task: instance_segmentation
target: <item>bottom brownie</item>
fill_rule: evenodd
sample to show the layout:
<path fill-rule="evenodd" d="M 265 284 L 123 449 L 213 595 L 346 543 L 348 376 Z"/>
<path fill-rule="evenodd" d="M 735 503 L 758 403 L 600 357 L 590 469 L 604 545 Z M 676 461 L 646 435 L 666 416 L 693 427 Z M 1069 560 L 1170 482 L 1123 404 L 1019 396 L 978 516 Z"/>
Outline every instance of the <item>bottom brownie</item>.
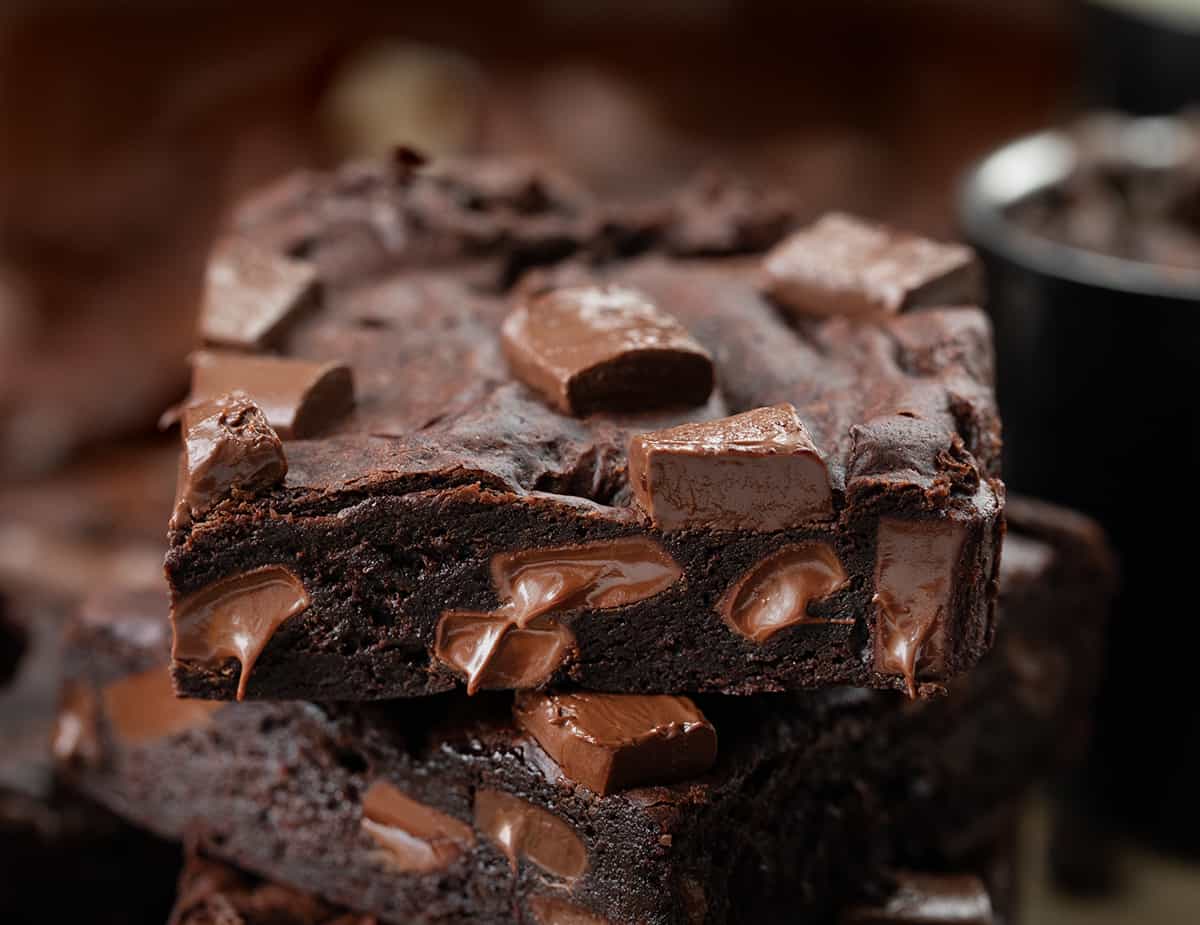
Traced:
<path fill-rule="evenodd" d="M 985 846 L 974 863 L 956 872 L 894 871 L 885 873 L 885 885 L 862 884 L 852 890 L 853 899 L 841 903 L 838 925 L 931 925 L 945 922 L 960 925 L 1017 925 L 1016 889 L 1017 841 L 1011 832 Z M 374 925 L 374 918 L 337 907 L 308 892 L 250 875 L 228 864 L 190 852 L 179 879 L 178 895 L 168 925 Z M 579 915 L 548 919 L 560 925 L 586 925 L 595 920 Z M 874 891 L 878 898 L 863 898 Z"/>
<path fill-rule="evenodd" d="M 61 624 L 55 603 L 15 594 L 0 602 L 0 646 L 7 669 L 0 677 L 0 853 L 0 917 L 6 923 L 84 922 L 129 925 L 161 922 L 170 907 L 171 895 L 168 884 L 180 864 L 178 847 L 128 825 L 107 810 L 63 788 L 56 780 L 51 754 L 61 672 Z"/>
<path fill-rule="evenodd" d="M 941 700 L 911 703 L 889 693 L 845 689 L 794 695 L 696 698 L 718 738 L 714 765 L 699 772 L 711 740 L 700 721 L 656 727 L 654 761 L 625 763 L 638 749 L 596 750 L 603 736 L 578 717 L 540 727 L 516 722 L 545 705 L 538 695 L 521 699 L 515 720 L 511 695 L 444 696 L 391 704 L 217 703 L 173 700 L 166 674 L 166 627 L 159 595 L 110 595 L 83 609 L 70 640 L 72 681 L 63 715 L 82 732 L 60 755 L 73 783 L 123 816 L 170 838 L 193 837 L 202 852 L 359 911 L 397 923 L 482 921 L 685 922 L 833 921 L 840 900 L 891 867 L 949 869 L 1010 824 L 1014 807 L 1030 785 L 1079 751 L 1095 678 L 1112 565 L 1094 527 L 1063 512 L 1016 502 L 1002 570 L 1002 622 L 995 651 Z M 650 711 L 647 698 L 615 696 L 604 719 L 618 723 Z M 577 720 L 586 727 L 571 752 L 555 737 Z M 643 780 L 687 767 L 690 778 L 651 786 Z M 546 696 L 559 708 L 571 697 Z"/>

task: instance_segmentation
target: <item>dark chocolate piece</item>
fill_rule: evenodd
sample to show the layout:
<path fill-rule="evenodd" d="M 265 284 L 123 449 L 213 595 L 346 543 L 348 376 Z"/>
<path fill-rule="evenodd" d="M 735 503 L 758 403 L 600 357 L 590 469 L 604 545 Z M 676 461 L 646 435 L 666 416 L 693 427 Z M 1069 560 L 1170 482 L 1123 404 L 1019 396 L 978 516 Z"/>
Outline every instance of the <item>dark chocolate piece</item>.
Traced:
<path fill-rule="evenodd" d="M 732 629 L 755 642 L 764 642 L 783 628 L 807 623 L 852 622 L 836 618 L 821 618 L 808 615 L 808 604 L 820 601 L 844 587 L 849 580 L 836 554 L 826 543 L 812 542 L 786 546 L 755 565 L 735 583 L 718 604 L 718 610 Z"/>
<path fill-rule="evenodd" d="M 356 407 L 313 438 L 287 443 L 289 470 L 284 485 L 219 507 L 199 525 L 176 524 L 165 567 L 178 598 L 255 567 L 289 567 L 313 597 L 310 609 L 262 653 L 246 696 L 319 700 L 381 699 L 516 683 L 633 693 L 758 692 L 838 684 L 905 689 L 905 676 L 877 664 L 876 541 L 880 518 L 945 520 L 963 529 L 962 559 L 953 573 L 939 665 L 916 671 L 916 693 L 930 696 L 977 662 L 990 646 L 1003 502 L 987 323 L 976 308 L 939 308 L 877 318 L 788 318 L 760 290 L 756 261 L 613 256 L 667 245 L 659 234 L 604 255 L 584 248 L 578 261 L 491 286 L 481 279 L 509 260 L 529 260 L 522 235 L 536 221 L 556 222 L 571 209 L 528 183 L 443 173 L 405 173 L 404 178 L 365 168 L 295 182 L 287 208 L 252 233 L 284 252 L 301 241 L 329 284 L 320 310 L 295 318 L 274 348 L 282 358 L 348 364 L 355 373 Z M 616 311 L 617 329 L 593 336 L 544 340 L 560 328 L 526 327 L 540 310 L 580 321 L 582 291 L 606 300 L 614 290 L 637 293 L 655 307 L 653 330 L 711 369 L 718 383 L 703 405 L 678 406 L 680 374 L 630 409 L 568 415 L 517 376 L 504 354 L 505 323 L 541 345 L 528 356 L 537 368 L 543 346 L 578 356 L 628 347 L 632 311 Z M 661 593 L 596 611 L 577 598 L 534 617 L 493 580 L 494 563 L 507 554 L 588 546 L 618 539 L 653 543 L 676 564 L 681 575 Z M 757 643 L 734 631 L 717 605 L 752 568 L 783 548 L 824 543 L 840 562 L 847 584 L 809 607 L 808 621 Z M 645 466 L 631 456 L 631 439 L 692 423 L 706 432 L 728 430 L 730 417 L 755 446 L 704 455 L 647 448 Z M 472 239 L 478 251 L 451 245 L 433 211 L 411 212 L 415 199 L 450 211 L 450 197 L 479 205 L 478 225 L 499 238 Z M 238 676 L 227 667 L 199 661 L 172 666 L 179 692 L 207 698 L 232 699 Z M 746 499 L 706 480 L 711 464 L 737 456 L 738 483 L 780 487 L 769 506 L 744 519 Z M 685 468 L 698 504 L 680 504 L 689 522 L 665 509 L 667 482 Z M 372 256 L 347 243 L 369 227 L 383 253 Z M 521 664 L 512 639 L 537 650 L 535 671 Z M 548 388 L 566 400 L 573 359 Z M 534 262 L 551 263 L 567 253 L 553 250 Z M 519 220 L 513 203 L 537 207 Z M 777 437 L 791 451 L 770 453 Z M 640 372 L 621 381 L 645 384 Z"/>
<path fill-rule="evenodd" d="M 943 925 L 997 925 L 988 891 L 979 877 L 967 875 L 939 875 L 895 872 L 895 890 L 885 902 L 876 907 L 860 906 L 843 913 L 841 925 Z"/>
<path fill-rule="evenodd" d="M 969 871 L 967 860 L 1010 828 L 1013 812 L 1039 778 L 1080 755 L 1088 704 L 1094 693 L 1110 562 L 1091 533 L 1063 515 L 1015 508 L 1009 543 L 1020 548 L 1003 580 L 999 647 L 1018 639 L 1046 665 L 1061 661 L 1062 684 L 1052 691 L 1002 657 L 985 659 L 944 697 L 911 703 L 890 693 L 848 688 L 756 698 L 709 697 L 695 700 L 721 740 L 714 765 L 696 778 L 602 794 L 570 778 L 513 717 L 510 695 L 432 697 L 392 704 L 224 703 L 201 725 L 156 739 L 130 743 L 102 724 L 102 760 L 70 763 L 63 770 L 71 782 L 136 821 L 171 837 L 194 832 L 200 850 L 389 922 L 426 923 L 475 920 L 501 925 L 533 919 L 540 897 L 552 898 L 609 922 L 834 921 L 856 890 L 884 880 L 887 869 Z M 405 872 L 363 823 L 365 798 L 381 780 L 422 806 L 457 820 L 461 852 L 434 870 Z M 166 652 L 160 610 L 152 600 L 144 612 L 120 609 L 107 627 L 95 616 L 72 637 L 75 680 L 101 689 L 117 678 L 161 664 Z M 139 620 L 160 635 L 134 630 Z"/>
<path fill-rule="evenodd" d="M 385 781 L 374 781 L 364 795 L 362 805 L 362 827 L 390 854 L 390 859 L 400 871 L 423 873 L 446 868 L 475 844 L 475 834 L 471 826 L 416 801 Z"/>
<path fill-rule="evenodd" d="M 980 304 L 983 275 L 971 250 L 965 246 L 941 243 L 880 226 L 840 213 L 831 213 L 779 243 L 764 259 L 765 290 L 780 303 L 798 314 L 866 316 L 940 305 Z"/>
<path fill-rule="evenodd" d="M 509 860 L 514 872 L 522 859 L 531 862 L 550 875 L 570 881 L 580 878 L 588 869 L 587 850 L 579 835 L 566 823 L 549 811 L 503 791 L 484 789 L 476 791 L 474 802 L 474 823 L 477 830 L 496 844 Z"/>
<path fill-rule="evenodd" d="M 270 426 L 285 440 L 307 438 L 319 433 L 348 413 L 354 403 L 354 387 L 350 368 L 338 362 L 316 362 L 262 355 L 246 355 L 229 352 L 200 351 L 192 356 L 192 388 L 189 402 L 198 403 L 210 401 L 236 390 L 244 392 L 261 410 Z"/>
<path fill-rule="evenodd" d="M 183 415 L 184 454 L 181 460 L 176 506 L 171 528 L 180 528 L 207 514 L 213 507 L 235 493 L 252 496 L 282 482 L 287 472 L 287 464 L 281 441 L 259 408 L 243 394 L 237 392 L 187 408 Z"/>
<path fill-rule="evenodd" d="M 664 695 L 652 696 L 585 692 L 518 695 L 514 709 L 516 723 L 532 735 L 560 767 L 564 775 L 602 795 L 623 789 L 654 783 L 666 783 L 698 776 L 711 767 L 717 756 L 717 740 L 714 728 L 689 698 Z"/>
<path fill-rule="evenodd" d="M 677 321 L 640 293 L 620 286 L 561 288 L 524 297 L 502 325 L 504 351 L 516 376 L 562 412 L 581 416 L 600 411 L 646 411 L 666 407 L 704 404 L 713 388 L 712 359 Z"/>
<path fill-rule="evenodd" d="M 945 628 L 946 616 L 954 604 L 952 594 L 966 536 L 960 525 L 950 522 L 928 521 L 906 521 L 883 517 L 879 522 L 875 602 L 878 606 L 875 656 L 877 671 L 903 675 L 910 698 L 916 696 L 916 678 L 918 673 L 928 672 L 936 677 L 944 670 L 947 646 Z"/>
<path fill-rule="evenodd" d="M 319 302 L 320 286 L 315 267 L 308 262 L 277 254 L 244 236 L 234 236 L 221 241 L 215 248 L 208 267 L 206 291 L 199 321 L 200 336 L 206 343 L 237 348 L 261 349 L 274 343 L 292 317 Z"/>
<path fill-rule="evenodd" d="M 834 509 L 828 469 L 793 406 L 783 403 L 714 421 L 684 425 L 632 437 L 629 453 L 630 484 L 639 503 L 657 527 L 666 531 L 693 528 L 774 531 L 832 518 Z"/>
<path fill-rule="evenodd" d="M 300 580 L 289 569 L 279 566 L 265 566 L 220 581 L 194 594 L 174 601 L 171 611 L 175 632 L 172 657 L 179 662 L 198 661 L 216 665 L 233 657 L 241 664 L 236 699 L 243 699 L 255 663 L 272 636 L 285 621 L 304 612 L 310 606 L 310 598 Z"/>

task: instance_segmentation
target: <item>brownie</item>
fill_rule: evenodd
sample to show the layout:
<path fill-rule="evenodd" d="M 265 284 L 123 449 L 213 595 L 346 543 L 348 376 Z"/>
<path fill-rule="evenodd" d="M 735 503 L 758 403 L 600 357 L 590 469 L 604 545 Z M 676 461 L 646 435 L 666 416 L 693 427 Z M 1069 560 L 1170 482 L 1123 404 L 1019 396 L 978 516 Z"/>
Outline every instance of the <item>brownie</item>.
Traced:
<path fill-rule="evenodd" d="M 829 921 L 856 888 L 877 897 L 891 869 L 953 870 L 1010 827 L 1016 805 L 1032 784 L 1078 756 L 1084 741 L 1113 566 L 1102 537 L 1092 523 L 1049 507 L 1015 501 L 1002 574 L 1001 625 L 996 649 L 942 698 L 909 701 L 893 692 L 845 688 L 744 698 L 628 695 L 575 691 L 443 695 L 392 703 L 332 704 L 174 700 L 165 671 L 167 633 L 154 596 L 117 592 L 91 601 L 73 624 L 67 720 L 81 730 L 77 746 L 58 753 L 70 781 L 120 814 L 169 838 L 190 837 L 204 854 L 363 913 L 396 922 L 553 920 L 570 912 L 585 922 Z"/>
<path fill-rule="evenodd" d="M 969 925 L 1016 925 L 1013 873 L 1016 865 L 1015 840 L 1007 835 L 985 849 L 977 870 L 950 873 L 897 871 L 887 873 L 885 891 L 875 900 L 864 900 L 865 887 L 855 888 L 857 899 L 841 911 L 839 925 L 953 923 Z M 207 858 L 194 851 L 189 853 L 179 879 L 178 895 L 169 925 L 375 925 L 374 916 L 360 915 L 332 905 L 310 893 L 257 877 L 226 863 Z M 569 925 L 596 920 L 578 916 L 535 919 Z M 557 910 L 548 903 L 542 909 Z"/>
<path fill-rule="evenodd" d="M 12 656 L 9 672 L 0 678 L 0 823 L 0 903 L 6 923 L 85 921 L 101 923 L 160 923 L 170 906 L 171 893 L 166 884 L 179 866 L 178 848 L 150 834 L 130 826 L 105 809 L 63 787 L 56 778 L 51 753 L 62 668 L 61 622 L 52 605 L 24 595 L 0 597 L 0 648 Z"/>
<path fill-rule="evenodd" d="M 215 257 L 201 349 L 194 358 L 192 396 L 180 415 L 185 448 L 167 561 L 176 638 L 173 677 L 181 695 L 214 699 L 372 700 L 476 689 L 532 689 L 568 682 L 597 691 L 750 693 L 847 684 L 933 695 L 978 660 L 991 644 L 1003 502 L 989 326 L 977 308 L 977 269 L 969 251 L 838 215 L 780 240 L 770 210 L 721 187 L 711 192 L 710 232 L 700 234 L 693 190 L 669 207 L 610 210 L 512 166 L 423 168 L 406 165 L 298 177 L 248 207 Z"/>

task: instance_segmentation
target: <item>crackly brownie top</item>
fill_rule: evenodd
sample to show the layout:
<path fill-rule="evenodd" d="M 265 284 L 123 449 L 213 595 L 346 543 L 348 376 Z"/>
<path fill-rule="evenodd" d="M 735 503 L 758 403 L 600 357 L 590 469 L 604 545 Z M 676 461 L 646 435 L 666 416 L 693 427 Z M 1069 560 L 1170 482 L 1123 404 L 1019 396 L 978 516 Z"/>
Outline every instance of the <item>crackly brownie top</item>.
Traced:
<path fill-rule="evenodd" d="M 329 175 L 299 175 L 248 204 L 213 260 L 193 392 L 196 403 L 241 386 L 286 440 L 287 480 L 270 493 L 274 510 L 299 512 L 335 493 L 391 492 L 472 483 L 518 494 L 540 492 L 603 505 L 606 516 L 627 517 L 638 508 L 630 476 L 629 441 L 683 424 L 705 425 L 700 452 L 672 443 L 666 454 L 722 457 L 744 453 L 746 441 L 724 419 L 777 404 L 789 410 L 820 485 L 795 504 L 826 515 L 892 488 L 912 492 L 926 509 L 974 503 L 981 483 L 996 473 L 999 446 L 988 323 L 970 304 L 979 297 L 970 253 L 839 215 L 783 239 L 779 209 L 737 187 L 709 182 L 660 205 L 604 207 L 565 182 L 514 164 L 419 166 L 402 156 L 392 163 L 348 167 Z M 666 482 L 679 474 L 654 465 L 661 446 L 652 439 L 637 476 Z M 727 512 L 711 511 L 705 524 L 728 523 Z M 746 255 L 778 242 L 770 257 Z M 226 505 L 244 503 L 249 495 L 235 491 Z M 520 269 L 546 264 L 515 284 Z M 234 299 L 245 325 L 227 310 Z"/>

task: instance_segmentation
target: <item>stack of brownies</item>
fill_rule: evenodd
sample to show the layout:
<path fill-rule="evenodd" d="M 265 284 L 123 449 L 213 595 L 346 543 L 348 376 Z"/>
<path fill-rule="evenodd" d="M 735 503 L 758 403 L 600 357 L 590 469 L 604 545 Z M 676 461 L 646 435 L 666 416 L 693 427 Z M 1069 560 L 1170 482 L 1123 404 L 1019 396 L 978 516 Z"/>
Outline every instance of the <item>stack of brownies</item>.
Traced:
<path fill-rule="evenodd" d="M 190 847 L 175 922 L 619 923 L 1011 921 L 1014 810 L 1032 785 L 1065 770 L 1084 744 L 1112 566 L 1096 528 L 1069 512 L 1004 499 L 989 334 L 972 253 L 835 214 L 795 231 L 784 208 L 737 187 L 708 181 L 665 202 L 633 207 L 597 203 L 565 181 L 518 164 L 423 164 L 406 150 L 390 161 L 295 177 L 247 203 L 212 256 L 189 398 L 177 413 L 184 446 L 169 536 L 170 621 L 160 591 L 111 585 L 88 596 L 69 629 L 55 755 L 65 781 L 127 821 Z"/>

